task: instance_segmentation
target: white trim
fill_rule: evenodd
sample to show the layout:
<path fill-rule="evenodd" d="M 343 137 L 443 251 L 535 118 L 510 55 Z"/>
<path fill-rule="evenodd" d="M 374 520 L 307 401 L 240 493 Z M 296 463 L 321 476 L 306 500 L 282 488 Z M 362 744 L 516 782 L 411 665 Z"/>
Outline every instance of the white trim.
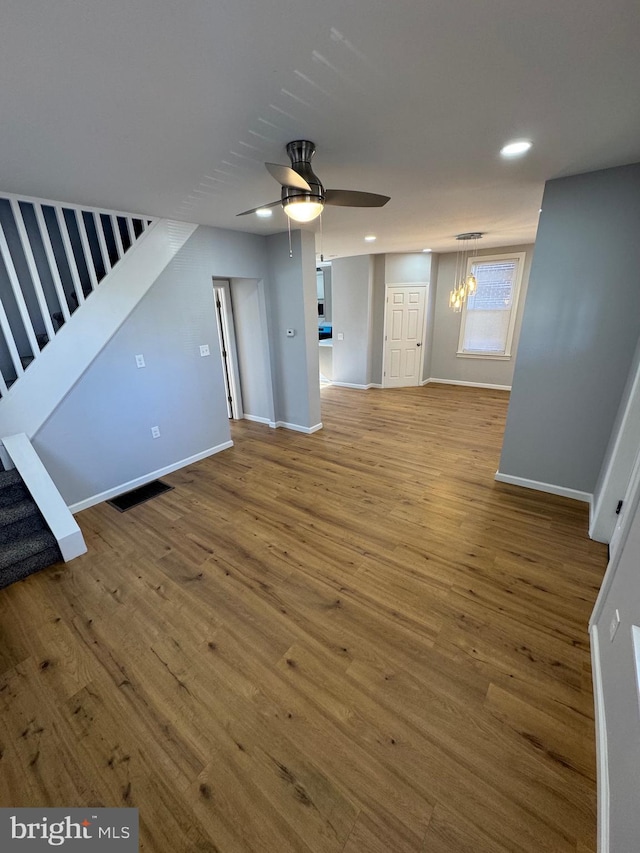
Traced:
<path fill-rule="evenodd" d="M 54 208 L 59 206 L 70 209 L 107 214 L 109 215 L 114 214 L 123 217 L 131 217 L 142 221 L 146 228 L 146 221 L 156 221 L 158 217 L 151 217 L 147 214 L 127 212 L 88 206 L 59 200 L 54 200 L 17 194 L 6 192 L 0 192 L 0 198 L 9 200 L 13 199 L 34 204 L 41 204 Z"/>
<path fill-rule="evenodd" d="M 239 364 L 238 360 L 232 297 L 231 296 L 231 283 L 229 279 L 220 279 L 212 278 L 213 294 L 215 303 L 214 308 L 219 339 L 219 346 L 223 371 L 225 370 L 225 356 L 223 352 L 223 340 L 226 347 L 226 372 L 225 383 L 228 376 L 231 416 L 234 420 L 243 419 L 243 406 Z M 218 312 L 217 303 L 218 299 L 220 303 L 220 313 Z"/>
<path fill-rule="evenodd" d="M 120 232 L 117 215 L 112 214 L 110 218 L 112 230 L 114 235 L 118 257 L 118 261 L 123 257 L 125 252 L 122 239 Z"/>
<path fill-rule="evenodd" d="M 305 427 L 300 425 L 279 421 L 268 424 L 274 428 L 285 428 L 290 430 L 307 434 L 312 434 L 323 428 L 323 424 L 321 422 L 311 427 Z"/>
<path fill-rule="evenodd" d="M 510 391 L 513 386 L 488 383 L 474 382 L 455 380 L 451 380 L 435 378 L 428 378 L 419 384 L 424 385 L 431 383 L 439 384 L 456 385 L 467 387 L 487 388 L 488 389 Z"/>
<path fill-rule="evenodd" d="M 234 442 L 230 440 L 167 466 L 139 477 L 69 506 L 69 511 L 74 514 L 136 488 L 161 477 L 229 448 L 233 446 Z"/>
<path fill-rule="evenodd" d="M 612 508 L 621 496 L 625 501 L 627 495 L 614 492 L 616 475 L 620 475 L 621 457 L 627 456 L 630 445 L 637 446 L 638 425 L 640 421 L 640 365 L 637 366 L 623 415 L 618 428 L 600 487 L 597 491 L 589 528 L 589 536 L 599 541 L 611 543 L 615 534 L 620 519 L 616 518 L 607 525 L 605 515 L 605 502 Z M 633 478 L 631 477 L 625 490 L 627 492 Z M 632 474 L 638 464 L 637 458 L 632 469 Z"/>
<path fill-rule="evenodd" d="M 608 745 L 601 663 L 600 658 L 598 628 L 594 623 L 590 628 L 591 646 L 591 656 L 595 721 L 597 776 L 597 801 L 598 853 L 609 853 L 610 821 L 610 796 L 608 762 Z"/>
<path fill-rule="evenodd" d="M 105 277 L 112 270 L 112 266 L 106 240 L 106 236 L 102 219 L 102 215 L 106 216 L 110 223 L 111 221 L 111 216 L 104 214 L 94 214 L 94 219 L 98 241 L 105 271 Z"/>
<path fill-rule="evenodd" d="M 252 415 L 244 413 L 242 418 L 249 421 L 267 425 L 275 429 L 275 423 L 269 418 Z"/>
<path fill-rule="evenodd" d="M 500 360 L 507 361 L 511 360 L 513 356 L 511 354 L 489 353 L 482 354 L 478 352 L 470 352 L 456 351 L 456 358 L 461 358 L 489 360 Z"/>
<path fill-rule="evenodd" d="M 31 281 L 47 336 L 49 340 L 53 339 L 55 333 L 45 296 L 38 268 L 35 259 L 21 208 L 19 202 L 15 200 L 10 200 L 10 205 Z M 35 358 L 41 350 L 38 346 L 38 352 L 33 354 Z M 36 228 L 40 229 L 36 219 Z"/>
<path fill-rule="evenodd" d="M 0 299 L 0 328 L 4 335 L 5 339 L 17 377 L 23 376 L 24 371 L 21 362 L 20 357 L 4 307 Z M 5 383 L 2 388 L 2 393 L 3 397 L 7 395 L 8 390 Z"/>
<path fill-rule="evenodd" d="M 526 252 L 516 252 L 491 255 L 479 255 L 468 258 L 465 277 L 472 272 L 474 264 L 487 263 L 514 260 L 518 260 L 515 278 L 512 287 L 512 296 L 510 309 L 509 322 L 505 339 L 505 352 L 487 353 L 476 351 L 467 351 L 463 349 L 465 327 L 468 307 L 468 299 L 464 301 L 460 324 L 458 347 L 456 355 L 461 356 L 472 356 L 489 359 L 503 358 L 508 359 L 512 357 L 511 349 L 513 342 L 518 304 L 524 272 Z"/>
<path fill-rule="evenodd" d="M 0 223 L 0 251 L 15 299 L 18 310 L 22 321 L 29 345 L 32 351 L 33 358 L 36 359 L 40 352 L 35 333 L 33 324 L 26 304 L 19 279 L 13 261 L 2 225 Z"/>
<path fill-rule="evenodd" d="M 92 290 L 97 289 L 98 283 L 95 267 L 95 262 L 91 250 L 83 212 L 81 210 L 76 217 L 82 247 L 85 259 L 85 262 L 91 282 Z"/>
<path fill-rule="evenodd" d="M 70 314 L 51 240 L 41 204 L 34 204 L 34 209 L 49 268 L 53 281 L 60 309 L 66 323 L 70 318 Z"/>
<path fill-rule="evenodd" d="M 2 443 L 49 527 L 56 539 L 64 561 L 67 562 L 88 551 L 79 527 L 26 435 L 22 433 L 2 438 Z"/>
<path fill-rule="evenodd" d="M 82 288 L 76 260 L 71 241 L 67 224 L 62 207 L 55 205 L 54 210 L 58 227 L 64 248 L 64 252 L 72 279 L 73 288 L 77 298 L 79 308 L 84 302 L 84 294 Z M 74 209 L 74 217 L 76 224 L 78 222 L 76 214 Z"/>
<path fill-rule="evenodd" d="M 625 494 L 623 507 L 618 517 L 618 521 L 609 545 L 610 558 L 589 622 L 590 628 L 596 625 L 602 614 L 605 602 L 616 574 L 623 549 L 629 535 L 631 525 L 640 505 L 640 453 L 637 454 L 629 485 Z"/>
<path fill-rule="evenodd" d="M 498 470 L 495 475 L 496 481 L 557 495 L 592 504 L 593 494 L 560 486 L 502 473 Z"/>
<path fill-rule="evenodd" d="M 383 386 L 371 383 L 365 384 L 359 384 L 349 383 L 332 380 L 330 384 L 334 386 L 341 387 L 350 388 L 360 390 L 367 390 L 373 387 L 381 387 Z"/>

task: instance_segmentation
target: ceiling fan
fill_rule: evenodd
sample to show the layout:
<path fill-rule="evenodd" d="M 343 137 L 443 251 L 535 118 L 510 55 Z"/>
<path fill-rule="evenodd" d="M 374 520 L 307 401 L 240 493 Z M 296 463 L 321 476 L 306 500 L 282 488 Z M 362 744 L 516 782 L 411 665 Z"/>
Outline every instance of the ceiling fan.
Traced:
<path fill-rule="evenodd" d="M 310 222 L 321 213 L 324 205 L 355 207 L 381 207 L 389 201 L 390 197 L 374 193 L 337 189 L 325 189 L 313 171 L 310 162 L 316 150 L 314 143 L 306 140 L 298 140 L 287 143 L 286 150 L 291 162 L 291 167 L 265 162 L 266 169 L 282 185 L 281 200 L 236 214 L 242 216 L 264 209 L 275 207 L 281 204 L 286 214 L 292 219 L 298 222 Z"/>

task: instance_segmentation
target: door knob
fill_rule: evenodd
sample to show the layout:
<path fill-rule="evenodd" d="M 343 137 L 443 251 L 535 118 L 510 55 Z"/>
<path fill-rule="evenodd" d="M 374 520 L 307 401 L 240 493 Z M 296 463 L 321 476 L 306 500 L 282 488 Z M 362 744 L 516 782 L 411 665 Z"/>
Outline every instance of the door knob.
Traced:
<path fill-rule="evenodd" d="M 421 343 L 419 342 L 415 345 L 419 347 L 421 346 Z"/>

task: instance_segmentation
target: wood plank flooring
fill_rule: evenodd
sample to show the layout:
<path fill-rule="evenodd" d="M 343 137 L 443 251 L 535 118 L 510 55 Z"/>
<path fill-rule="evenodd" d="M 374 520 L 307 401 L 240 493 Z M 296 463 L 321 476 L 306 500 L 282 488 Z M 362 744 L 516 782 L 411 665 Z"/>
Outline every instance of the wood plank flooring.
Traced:
<path fill-rule="evenodd" d="M 509 396 L 504 392 L 447 386 L 359 392 L 330 386 L 322 390 L 324 430 L 310 437 L 247 422 L 232 425 L 235 448 L 166 477 L 175 490 L 121 515 L 104 503 L 78 515 L 90 552 L 67 566 L 54 567 L 0 592 L 0 806 L 136 806 L 140 808 L 141 849 L 153 853 L 465 853 L 590 853 L 596 849 L 594 728 L 587 623 L 606 564 L 606 548 L 587 539 L 587 505 L 494 482 Z"/>

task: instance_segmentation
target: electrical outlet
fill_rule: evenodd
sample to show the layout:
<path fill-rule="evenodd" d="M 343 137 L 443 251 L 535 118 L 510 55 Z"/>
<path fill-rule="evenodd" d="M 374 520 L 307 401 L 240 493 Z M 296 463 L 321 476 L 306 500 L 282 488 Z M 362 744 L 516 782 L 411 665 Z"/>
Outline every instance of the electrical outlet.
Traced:
<path fill-rule="evenodd" d="M 146 366 L 144 356 L 141 354 L 139 354 L 135 356 L 136 364 L 138 368 L 143 368 Z"/>
<path fill-rule="evenodd" d="M 200 348 L 200 355 L 201 357 L 205 357 L 210 355 L 210 352 L 209 345 L 200 345 L 199 350 Z"/>
<path fill-rule="evenodd" d="M 286 336 L 289 337 L 294 337 L 295 335 L 295 330 L 290 328 L 286 330 Z"/>
<path fill-rule="evenodd" d="M 153 426 L 151 429 L 152 439 L 156 439 L 160 437 L 160 430 L 159 426 Z"/>
<path fill-rule="evenodd" d="M 337 334 L 337 338 L 339 341 L 343 341 L 344 339 L 344 333 L 340 332 Z"/>
<path fill-rule="evenodd" d="M 611 620 L 609 629 L 610 637 L 610 641 L 613 642 L 616 633 L 620 624 L 620 616 L 619 611 L 617 608 Z"/>

